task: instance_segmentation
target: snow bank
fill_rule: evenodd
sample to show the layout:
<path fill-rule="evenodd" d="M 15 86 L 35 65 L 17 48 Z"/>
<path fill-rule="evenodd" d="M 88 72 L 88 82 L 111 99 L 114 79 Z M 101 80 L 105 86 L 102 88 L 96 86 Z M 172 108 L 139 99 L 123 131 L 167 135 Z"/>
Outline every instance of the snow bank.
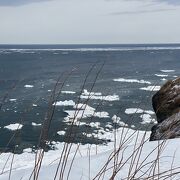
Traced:
<path fill-rule="evenodd" d="M 163 179 L 163 176 L 168 174 L 179 172 L 179 169 L 175 169 L 171 171 L 168 171 L 172 168 L 180 167 L 180 143 L 179 139 L 168 140 L 164 143 L 164 147 L 162 153 L 158 153 L 158 146 L 163 141 L 153 142 L 145 142 L 142 147 L 141 151 L 136 151 L 137 154 L 132 155 L 139 146 L 145 134 L 145 132 L 141 131 L 137 132 L 130 129 L 124 128 L 120 128 L 117 132 L 117 142 L 119 142 L 123 135 L 121 134 L 126 134 L 126 136 L 129 140 L 124 145 L 118 155 L 119 163 L 121 159 L 122 169 L 118 173 L 115 179 L 127 179 L 129 171 L 131 165 L 131 171 L 130 175 L 133 175 L 134 169 L 136 166 L 141 169 L 135 174 L 134 179 L 146 179 L 149 174 L 158 173 L 158 171 L 161 173 L 167 171 L 165 174 L 160 174 L 161 179 Z M 112 155 L 115 150 L 114 147 L 114 142 L 110 142 L 107 146 L 85 145 L 80 146 L 75 159 L 70 173 L 69 180 L 80 179 L 86 180 L 94 178 Z M 17 179 L 28 180 L 32 171 L 34 166 L 34 162 L 35 154 L 30 153 L 30 148 L 22 154 L 14 156 L 14 160 L 13 169 L 11 173 L 11 179 Z M 45 152 L 41 170 L 40 169 L 39 179 L 46 180 L 54 179 L 55 172 L 57 168 L 59 160 L 63 148 L 62 143 L 57 145 L 58 149 L 54 151 Z M 64 175 L 64 179 L 66 179 L 74 154 L 77 148 L 77 144 L 73 144 L 66 167 Z M 112 158 L 107 167 L 104 175 L 104 179 L 110 179 L 113 172 L 114 158 Z M 2 169 L 8 157 L 13 158 L 11 153 L 4 154 L 4 152 L 1 156 L 0 167 Z M 9 175 L 8 171 L 10 167 L 10 162 L 8 162 L 5 168 L 4 173 L 0 175 L 0 179 L 4 180 L 8 179 Z M 160 156 L 159 160 L 159 164 L 152 172 L 150 167 L 153 166 L 154 161 L 156 160 L 157 154 L 161 155 Z M 109 132 L 106 134 L 106 138 L 114 139 L 115 134 Z M 180 179 L 180 175 L 176 173 L 173 179 Z M 145 141 L 149 135 L 149 132 L 146 131 Z M 138 158 L 133 159 L 133 164 L 131 164 L 132 158 L 136 155 Z M 92 136 L 92 134 L 87 134 L 87 136 Z M 88 157 L 90 152 L 90 158 Z"/>

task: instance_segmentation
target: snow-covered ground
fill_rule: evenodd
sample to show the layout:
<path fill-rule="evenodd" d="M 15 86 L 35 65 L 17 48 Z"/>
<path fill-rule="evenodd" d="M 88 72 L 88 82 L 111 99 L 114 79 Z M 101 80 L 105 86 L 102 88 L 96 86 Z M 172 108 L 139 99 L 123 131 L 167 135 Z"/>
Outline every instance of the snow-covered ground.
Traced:
<path fill-rule="evenodd" d="M 120 179 L 130 177 L 136 172 L 134 177 L 132 179 L 140 179 L 143 177 L 159 174 L 159 178 L 164 179 L 169 175 L 180 171 L 179 166 L 180 168 L 180 148 L 180 140 L 178 139 L 168 140 L 162 144 L 163 141 L 149 142 L 148 139 L 150 135 L 150 132 L 139 131 L 135 131 L 131 129 L 122 127 L 115 132 L 110 132 L 105 135 L 102 134 L 102 138 L 104 136 L 113 141 L 105 145 L 89 145 L 91 144 L 77 146 L 77 144 L 73 144 L 70 152 L 65 170 L 63 179 L 67 179 L 67 175 L 70 168 L 71 167 L 69 178 L 70 180 L 87 179 L 93 179 L 100 171 L 109 159 L 110 160 L 106 168 L 105 167 L 106 173 L 99 174 L 103 175 L 105 180 L 110 178 L 113 173 L 113 169 L 115 160 L 112 155 L 116 153 L 121 146 L 118 156 L 115 156 L 117 161 L 116 165 L 117 169 L 117 174 L 115 179 Z M 17 179 L 28 180 L 33 170 L 35 157 L 35 153 L 31 153 L 31 149 L 26 149 L 23 154 L 14 156 L 11 175 L 11 179 Z M 41 169 L 39 175 L 39 180 L 49 180 L 54 179 L 57 168 L 62 151 L 64 143 L 56 143 L 56 150 L 51 150 L 45 153 L 43 160 Z M 2 171 L 0 178 L 2 180 L 7 180 L 9 177 L 9 172 L 11 165 L 13 154 L 9 153 L 2 153 L 0 159 L 0 167 Z M 71 165 L 76 149 L 77 153 L 75 159 Z M 180 175 L 176 173 L 174 179 L 179 179 Z M 58 173 L 57 179 L 59 179 L 59 175 L 62 164 L 61 163 Z M 159 153 L 160 157 L 158 161 L 156 161 Z M 171 171 L 169 171 L 174 168 L 178 168 Z M 116 143 L 116 149 L 114 148 Z M 154 163 L 157 166 L 153 166 Z M 158 179 L 158 175 L 157 177 L 154 179 Z M 171 179 L 169 176 L 167 179 Z M 136 173 L 137 168 L 138 170 Z"/>

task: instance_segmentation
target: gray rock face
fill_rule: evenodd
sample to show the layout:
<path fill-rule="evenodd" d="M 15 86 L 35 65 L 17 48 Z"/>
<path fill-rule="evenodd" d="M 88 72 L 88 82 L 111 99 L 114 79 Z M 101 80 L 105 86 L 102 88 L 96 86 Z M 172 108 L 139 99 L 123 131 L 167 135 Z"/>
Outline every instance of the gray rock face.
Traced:
<path fill-rule="evenodd" d="M 150 139 L 151 141 L 156 140 L 169 139 L 173 138 L 180 137 L 180 78 L 177 78 L 177 79 L 169 81 L 164 85 L 162 87 L 153 97 L 152 100 L 152 104 L 157 117 L 158 124 L 152 127 L 152 131 Z"/>

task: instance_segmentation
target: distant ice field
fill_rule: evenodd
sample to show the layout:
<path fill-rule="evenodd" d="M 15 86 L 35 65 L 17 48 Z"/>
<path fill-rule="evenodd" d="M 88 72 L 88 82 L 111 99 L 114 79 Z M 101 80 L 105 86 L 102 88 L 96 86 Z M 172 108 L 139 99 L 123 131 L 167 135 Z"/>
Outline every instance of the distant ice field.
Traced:
<path fill-rule="evenodd" d="M 63 142 L 73 120 L 75 120 L 74 128 L 75 138 L 71 141 L 76 142 L 95 144 L 105 144 L 110 141 L 105 135 L 113 131 L 114 127 L 118 128 L 124 126 L 128 128 L 149 131 L 156 122 L 151 103 L 151 98 L 167 80 L 180 76 L 180 45 L 88 45 L 79 45 L 53 46 L 29 45 L 25 46 L 21 45 L 0 45 L 0 104 L 2 105 L 0 111 L 0 149 L 3 151 L 11 151 L 16 144 L 19 147 L 18 152 L 22 152 L 24 148 L 35 148 L 38 143 L 39 137 L 45 116 L 49 106 L 55 107 L 55 111 L 50 130 L 49 137 L 49 141 Z M 6 147 L 15 130 L 19 132 L 15 140 Z M 56 88 L 56 97 L 51 102 L 50 99 Z"/>

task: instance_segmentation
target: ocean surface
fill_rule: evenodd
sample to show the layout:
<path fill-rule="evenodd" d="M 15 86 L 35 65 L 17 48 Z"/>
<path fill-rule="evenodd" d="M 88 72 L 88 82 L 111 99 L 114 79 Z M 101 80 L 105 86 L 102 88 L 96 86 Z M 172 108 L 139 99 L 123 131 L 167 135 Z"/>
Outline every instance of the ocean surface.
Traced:
<path fill-rule="evenodd" d="M 75 136 L 71 141 L 77 143 L 104 144 L 108 143 L 108 139 L 105 134 L 111 132 L 116 128 L 123 126 L 139 130 L 150 130 L 152 126 L 156 123 L 151 103 L 151 99 L 154 93 L 169 79 L 174 79 L 180 75 L 180 45 L 176 44 L 156 45 L 150 45 L 0 45 L 0 151 L 12 151 L 16 146 L 19 152 L 26 148 L 36 148 L 44 121 L 47 115 L 49 107 L 55 106 L 55 111 L 52 120 L 48 140 L 51 142 L 61 142 L 66 141 L 66 134 L 69 130 L 74 114 L 77 108 L 79 113 L 76 117 L 76 123 L 73 129 Z M 51 102 L 51 97 L 56 86 L 55 99 Z"/>

